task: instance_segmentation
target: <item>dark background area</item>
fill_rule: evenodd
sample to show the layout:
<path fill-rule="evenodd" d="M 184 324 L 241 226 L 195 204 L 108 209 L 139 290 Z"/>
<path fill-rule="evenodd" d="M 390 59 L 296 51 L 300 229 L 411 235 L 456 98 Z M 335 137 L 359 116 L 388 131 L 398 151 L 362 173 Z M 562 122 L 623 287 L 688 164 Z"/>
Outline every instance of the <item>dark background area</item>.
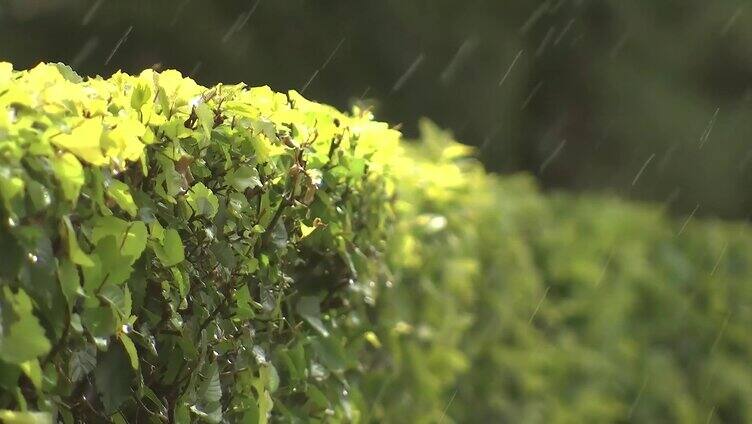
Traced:
<path fill-rule="evenodd" d="M 244 81 L 250 85 L 269 85 L 276 90 L 303 89 L 306 97 L 345 108 L 358 101 L 374 104 L 379 119 L 402 124 L 403 132 L 413 137 L 418 119 L 423 115 L 452 130 L 459 140 L 479 147 L 478 154 L 489 170 L 504 173 L 527 171 L 537 175 L 544 188 L 612 192 L 624 197 L 666 203 L 674 212 L 747 219 L 752 211 L 752 145 L 748 142 L 752 133 L 752 5 L 743 0 L 548 0 L 429 0 L 334 1 L 330 0 L 172 1 L 58 0 L 0 0 L 0 60 L 13 61 L 15 68 L 28 68 L 41 61 L 63 61 L 85 75 L 109 75 L 119 69 L 133 73 L 147 67 L 175 68 L 204 84 Z"/>

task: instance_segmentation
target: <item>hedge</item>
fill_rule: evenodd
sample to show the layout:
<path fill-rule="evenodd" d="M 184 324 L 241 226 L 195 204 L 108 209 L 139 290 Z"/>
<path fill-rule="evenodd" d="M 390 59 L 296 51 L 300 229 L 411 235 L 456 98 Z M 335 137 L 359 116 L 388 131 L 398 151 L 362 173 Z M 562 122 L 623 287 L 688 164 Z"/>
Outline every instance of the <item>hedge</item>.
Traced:
<path fill-rule="evenodd" d="M 11 423 L 52 416 L 22 410 L 49 412 L 65 422 L 187 422 L 198 419 L 210 422 L 268 422 L 272 409 L 277 416 L 356 422 L 366 405 L 357 385 L 361 352 L 380 343 L 365 323 L 380 270 L 385 234 L 391 215 L 393 189 L 378 158 L 397 146 L 398 133 L 372 120 L 365 110 L 348 117 L 329 107 L 310 102 L 294 92 L 281 94 L 264 87 L 250 89 L 241 84 L 204 88 L 172 71 L 83 79 L 63 64 L 42 64 L 28 71 L 13 71 L 10 64 L 0 64 L 0 191 L 2 198 L 2 295 L 2 340 L 0 346 L 0 417 Z"/>
<path fill-rule="evenodd" d="M 465 147 L 425 120 L 420 142 L 399 142 L 400 134 L 356 107 L 349 115 L 307 100 L 294 91 L 284 94 L 240 84 L 202 87 L 173 70 L 83 79 L 63 64 L 43 64 L 24 72 L 0 63 L 0 417 L 5 423 L 80 422 L 650 422 L 752 422 L 752 339 L 747 332 L 751 317 L 752 233 L 742 224 L 670 220 L 657 206 L 628 204 L 611 198 L 540 194 L 528 177 L 489 177 Z"/>
<path fill-rule="evenodd" d="M 439 421 L 549 423 L 620 422 L 752 423 L 752 261 L 752 231 L 746 223 L 723 222 L 689 217 L 669 218 L 661 205 L 630 203 L 606 196 L 541 194 L 529 176 L 494 177 L 484 174 L 479 164 L 464 159 L 446 160 L 458 153 L 452 137 L 428 122 L 422 122 L 422 143 L 407 147 L 414 172 L 411 178 L 401 175 L 400 193 L 411 202 L 397 206 L 402 230 L 395 239 L 399 283 L 383 294 L 379 322 L 411 324 L 413 338 L 404 337 L 390 346 L 390 354 L 400 359 L 384 412 L 385 422 L 435 422 Z"/>

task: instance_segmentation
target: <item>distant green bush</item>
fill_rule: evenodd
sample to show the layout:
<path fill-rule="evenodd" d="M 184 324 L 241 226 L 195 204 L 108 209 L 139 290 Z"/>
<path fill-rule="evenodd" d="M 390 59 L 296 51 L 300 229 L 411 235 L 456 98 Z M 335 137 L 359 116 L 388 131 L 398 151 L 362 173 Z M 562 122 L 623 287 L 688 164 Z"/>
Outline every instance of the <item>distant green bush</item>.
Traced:
<path fill-rule="evenodd" d="M 489 176 L 470 155 L 470 151 L 427 121 L 422 122 L 422 141 L 399 142 L 399 133 L 357 108 L 349 116 L 291 93 L 237 85 L 199 86 L 174 71 L 82 79 L 66 66 L 43 64 L 24 72 L 0 62 L 0 420 L 7 423 L 82 422 L 490 422 L 752 422 L 752 286 L 752 231 L 742 224 L 669 220 L 656 206 L 633 205 L 611 199 L 540 194 L 528 178 Z"/>
<path fill-rule="evenodd" d="M 423 121 L 421 142 L 409 148 L 413 172 L 400 177 L 399 225 L 404 229 L 392 240 L 397 283 L 382 295 L 378 323 L 399 323 L 410 331 L 389 346 L 396 363 L 382 416 L 391 422 L 434 422 L 452 417 L 459 422 L 578 423 L 585 422 L 752 422 L 752 290 L 752 230 L 745 224 L 670 218 L 656 205 L 639 205 L 602 197 L 540 194 L 529 177 L 488 177 L 477 163 L 456 157 L 458 147 L 446 133 Z"/>

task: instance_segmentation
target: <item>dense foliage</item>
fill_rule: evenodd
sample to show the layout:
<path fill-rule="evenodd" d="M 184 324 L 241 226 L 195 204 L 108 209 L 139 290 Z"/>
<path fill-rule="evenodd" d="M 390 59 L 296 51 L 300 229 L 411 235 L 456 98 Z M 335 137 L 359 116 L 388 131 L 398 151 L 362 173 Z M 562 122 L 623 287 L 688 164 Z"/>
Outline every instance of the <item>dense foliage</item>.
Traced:
<path fill-rule="evenodd" d="M 399 134 L 357 108 L 349 116 L 307 100 L 294 91 L 284 94 L 237 84 L 204 88 L 172 71 L 82 79 L 65 65 L 43 65 L 21 72 L 4 63 L 0 67 L 0 420 L 10 423 L 77 422 L 451 422 L 747 422 L 752 420 L 752 340 L 747 330 L 751 321 L 752 232 L 743 225 L 668 219 L 660 209 L 601 198 L 541 195 L 527 177 L 489 177 L 463 146 L 425 120 L 420 143 L 399 142 Z"/>
<path fill-rule="evenodd" d="M 242 85 L 220 85 L 207 90 L 174 71 L 82 79 L 64 65 L 40 65 L 28 71 L 16 72 L 6 63 L 0 64 L 0 191 L 2 198 L 2 328 L 0 345 L 0 409 L 57 411 L 64 421 L 187 422 L 196 417 L 212 422 L 266 422 L 272 407 L 279 416 L 327 417 L 344 421 L 355 421 L 364 402 L 348 376 L 361 366 L 357 358 L 365 343 L 378 344 L 376 335 L 362 331 L 366 304 L 371 302 L 391 203 L 381 161 L 368 162 L 396 145 L 398 134 L 360 112 L 351 117 L 308 101 L 296 93 L 277 94 L 264 87 L 248 89 Z M 12 422 L 12 411 L 1 416 Z"/>
<path fill-rule="evenodd" d="M 430 123 L 422 122 L 423 143 L 410 148 L 411 168 L 402 168 L 399 191 L 408 202 L 397 202 L 400 230 L 393 251 L 398 283 L 382 297 L 380 323 L 406 323 L 411 337 L 403 337 L 390 346 L 397 364 L 384 416 L 388 422 L 435 422 L 445 415 L 461 422 L 577 423 L 582 422 L 751 422 L 752 416 L 752 339 L 749 332 L 752 298 L 752 231 L 744 224 L 699 221 L 691 216 L 678 220 L 669 219 L 661 208 L 606 198 L 564 195 L 542 196 L 528 177 L 490 178 L 476 162 L 454 159 L 460 146 Z"/>

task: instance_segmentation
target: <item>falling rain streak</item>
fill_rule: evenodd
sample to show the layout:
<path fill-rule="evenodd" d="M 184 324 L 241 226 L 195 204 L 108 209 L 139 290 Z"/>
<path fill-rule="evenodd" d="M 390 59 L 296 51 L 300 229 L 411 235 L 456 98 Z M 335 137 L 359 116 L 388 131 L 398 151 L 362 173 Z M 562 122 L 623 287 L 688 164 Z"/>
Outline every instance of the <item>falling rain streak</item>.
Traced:
<path fill-rule="evenodd" d="M 300 90 L 301 94 L 304 93 L 309 86 L 323 69 L 326 67 L 336 54 L 339 49 L 344 42 L 346 38 L 342 38 L 321 66 L 317 69 L 314 72 Z"/>
<path fill-rule="evenodd" d="M 559 154 L 562 151 L 566 144 L 566 140 L 562 140 L 559 144 L 554 150 L 544 161 L 540 166 L 539 169 L 539 173 L 542 173 L 547 167 Z"/>
<path fill-rule="evenodd" d="M 522 110 L 526 109 L 534 97 L 543 85 L 542 81 L 537 84 L 533 88 L 528 96 L 522 104 L 520 108 L 520 110 Z"/>
<path fill-rule="evenodd" d="M 531 324 L 533 321 L 544 301 L 550 289 L 550 285 L 545 289 L 544 293 L 535 308 L 528 321 L 528 324 Z"/>
<path fill-rule="evenodd" d="M 468 38 L 461 45 L 445 69 L 440 73 L 440 80 L 443 84 L 447 84 L 454 79 L 458 70 L 471 54 L 477 45 L 477 40 L 473 38 Z"/>
<path fill-rule="evenodd" d="M 115 54 L 121 46 L 126 40 L 134 27 L 131 24 L 122 36 L 118 41 L 113 49 L 103 64 L 108 65 L 111 60 Z"/>
<path fill-rule="evenodd" d="M 635 176 L 631 184 L 634 187 L 637 183 L 641 176 L 644 172 L 649 164 L 654 158 L 656 153 L 652 153 L 649 158 L 646 160 L 641 168 Z"/>
<path fill-rule="evenodd" d="M 720 108 L 716 108 L 716 109 L 710 120 L 707 125 L 700 138 L 699 148 L 702 149 L 702 148 L 708 140 L 715 124 Z"/>
<path fill-rule="evenodd" d="M 93 37 L 88 39 L 70 61 L 71 66 L 75 68 L 81 65 L 91 55 L 98 45 L 99 41 L 98 37 Z"/>
<path fill-rule="evenodd" d="M 422 52 L 412 63 L 408 68 L 396 82 L 393 87 L 391 91 L 393 93 L 401 89 L 407 81 L 416 71 L 424 59 L 424 55 Z"/>
<path fill-rule="evenodd" d="M 573 25 L 575 21 L 575 19 L 571 19 L 562 30 L 554 42 L 554 46 L 557 46 L 563 39 L 569 31 Z"/>
<path fill-rule="evenodd" d="M 635 410 L 638 405 L 642 395 L 647 385 L 649 378 L 649 376 L 645 376 L 645 377 L 641 386 L 638 392 L 634 401 L 629 410 L 628 416 L 628 420 L 631 420 Z"/>
<path fill-rule="evenodd" d="M 719 256 L 710 274 L 712 276 L 715 274 L 719 267 L 725 254 L 726 250 L 728 246 L 728 242 L 726 242 L 723 247 Z"/>
<path fill-rule="evenodd" d="M 599 287 L 603 281 L 606 275 L 614 254 L 615 249 L 612 247 L 610 250 L 609 254 L 605 263 L 602 269 L 599 277 L 595 285 L 595 287 Z"/>
<path fill-rule="evenodd" d="M 523 50 L 520 50 L 515 56 L 511 63 L 504 74 L 503 75 L 498 84 L 500 88 L 504 83 L 510 74 L 512 70 L 522 54 L 523 54 Z"/>
<path fill-rule="evenodd" d="M 82 20 L 81 25 L 84 26 L 88 25 L 102 4 L 103 4 L 104 0 L 97 0 L 89 9 L 85 15 L 84 15 Z"/>
<path fill-rule="evenodd" d="M 677 236 L 681 235 L 685 230 L 695 214 L 699 208 L 699 203 L 698 203 L 684 222 L 682 226 L 677 234 Z"/>
<path fill-rule="evenodd" d="M 227 42 L 232 36 L 243 28 L 247 23 L 249 19 L 253 14 L 256 10 L 261 0 L 256 0 L 248 11 L 240 14 L 238 16 L 233 24 L 224 35 L 221 40 L 223 44 Z"/>

